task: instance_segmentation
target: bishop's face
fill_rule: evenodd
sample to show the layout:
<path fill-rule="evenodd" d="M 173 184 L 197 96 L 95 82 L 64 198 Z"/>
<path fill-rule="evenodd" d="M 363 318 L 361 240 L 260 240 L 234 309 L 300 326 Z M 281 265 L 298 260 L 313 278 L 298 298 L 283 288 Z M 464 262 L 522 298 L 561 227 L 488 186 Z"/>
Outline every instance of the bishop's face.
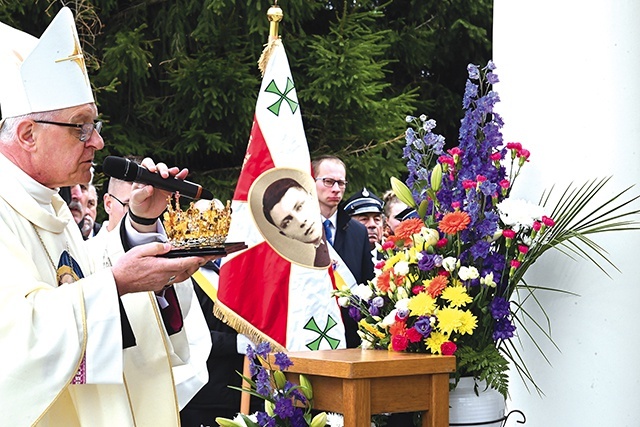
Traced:
<path fill-rule="evenodd" d="M 270 213 L 272 220 L 281 233 L 287 237 L 306 243 L 311 243 L 315 244 L 319 243 L 322 238 L 322 225 L 320 221 L 320 214 L 317 204 L 313 198 L 313 195 L 300 188 L 292 187 L 287 190 L 279 202 L 275 204 Z"/>
<path fill-rule="evenodd" d="M 30 140 L 33 145 L 31 149 L 31 163 L 34 167 L 28 172 L 35 180 L 50 188 L 75 185 L 81 183 L 88 183 L 91 179 L 91 170 L 95 152 L 104 148 L 104 141 L 97 131 L 93 130 L 85 142 L 79 141 L 80 129 L 73 128 L 47 123 L 30 122 Z M 97 116 L 97 110 L 94 104 L 85 104 L 80 106 L 57 110 L 51 121 L 69 124 L 75 124 L 92 123 Z"/>

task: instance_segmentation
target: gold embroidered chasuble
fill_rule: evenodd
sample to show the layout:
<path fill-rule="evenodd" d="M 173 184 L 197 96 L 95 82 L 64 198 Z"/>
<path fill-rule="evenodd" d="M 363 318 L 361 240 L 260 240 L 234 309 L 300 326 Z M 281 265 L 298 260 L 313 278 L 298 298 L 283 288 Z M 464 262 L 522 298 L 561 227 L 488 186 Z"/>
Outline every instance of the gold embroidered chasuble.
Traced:
<path fill-rule="evenodd" d="M 3 355 L 0 367 L 0 425 L 23 426 L 179 426 L 178 399 L 175 391 L 172 365 L 189 365 L 189 345 L 185 330 L 168 339 L 153 293 L 129 294 L 121 299 L 138 342 L 135 346 L 123 350 L 119 302 L 111 270 L 103 268 L 101 260 L 94 262 L 64 201 L 56 192 L 38 184 L 0 154 L 0 241 L 0 264 L 2 268 L 0 308 L 0 339 Z M 85 278 L 58 286 L 55 267 L 65 250 L 78 265 Z M 178 296 L 186 299 L 189 305 L 188 290 L 177 290 Z"/>

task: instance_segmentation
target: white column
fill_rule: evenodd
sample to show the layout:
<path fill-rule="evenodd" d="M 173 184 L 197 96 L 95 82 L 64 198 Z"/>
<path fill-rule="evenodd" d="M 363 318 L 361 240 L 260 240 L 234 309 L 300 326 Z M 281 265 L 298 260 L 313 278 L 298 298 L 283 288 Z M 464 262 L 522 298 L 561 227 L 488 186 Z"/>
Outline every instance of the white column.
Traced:
<path fill-rule="evenodd" d="M 536 202 L 543 189 L 556 185 L 559 189 L 573 181 L 581 183 L 588 179 L 613 175 L 608 194 L 640 182 L 640 0 L 495 0 L 494 5 L 494 59 L 501 82 L 495 87 L 502 98 L 498 108 L 505 121 L 505 141 L 519 141 L 532 152 L 530 162 L 516 184 L 515 195 Z M 597 237 L 596 242 L 604 246 L 621 272 L 610 269 L 610 279 L 587 261 L 574 261 L 558 253 L 548 254 L 532 267 L 527 277 L 530 283 L 560 287 L 581 295 L 539 294 L 551 322 L 553 337 L 561 353 L 538 334 L 537 339 L 552 364 L 547 364 L 529 340 L 521 333 L 524 343 L 522 351 L 528 366 L 545 396 L 527 391 L 519 377 L 512 372 L 509 408 L 523 410 L 530 426 L 595 426 L 640 427 L 640 232 L 626 232 Z M 538 313 L 539 322 L 545 319 Z M 639 186 L 632 193 L 640 193 Z"/>

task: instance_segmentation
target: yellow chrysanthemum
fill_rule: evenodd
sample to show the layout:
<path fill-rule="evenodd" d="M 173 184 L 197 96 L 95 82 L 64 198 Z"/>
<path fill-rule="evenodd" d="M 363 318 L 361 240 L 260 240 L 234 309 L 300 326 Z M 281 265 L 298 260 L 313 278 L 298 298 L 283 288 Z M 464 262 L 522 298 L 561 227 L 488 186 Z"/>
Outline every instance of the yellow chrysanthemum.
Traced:
<path fill-rule="evenodd" d="M 385 334 L 384 333 L 380 331 L 373 325 L 365 321 L 365 319 L 363 319 L 359 322 L 359 326 L 366 330 L 367 332 L 376 337 L 380 339 L 384 338 Z"/>
<path fill-rule="evenodd" d="M 461 325 L 457 330 L 462 334 L 467 334 L 472 335 L 477 325 L 477 317 L 472 314 L 470 310 L 467 310 L 462 313 L 461 318 Z"/>
<path fill-rule="evenodd" d="M 384 270 L 392 269 L 395 264 L 399 261 L 404 260 L 404 255 L 402 252 L 398 252 L 389 258 L 385 263 Z"/>
<path fill-rule="evenodd" d="M 450 307 L 462 307 L 467 304 L 472 302 L 472 298 L 467 292 L 466 288 L 462 286 L 450 286 L 443 290 L 441 297 L 442 298 L 450 302 Z"/>
<path fill-rule="evenodd" d="M 411 247 L 407 252 L 407 261 L 413 264 L 417 264 L 418 260 L 417 257 L 418 255 L 421 251 L 416 247 Z"/>
<path fill-rule="evenodd" d="M 436 307 L 436 300 L 426 293 L 422 292 L 410 299 L 408 303 L 408 307 L 411 315 L 422 316 L 431 315 L 434 311 Z"/>
<path fill-rule="evenodd" d="M 427 347 L 432 354 L 441 354 L 441 347 L 442 343 L 448 341 L 448 336 L 439 332 L 433 331 L 430 335 L 425 341 Z"/>
<path fill-rule="evenodd" d="M 458 330 L 462 324 L 462 311 L 458 309 L 452 308 L 443 308 L 438 311 L 437 315 L 438 321 L 438 327 L 441 332 L 448 334 Z"/>

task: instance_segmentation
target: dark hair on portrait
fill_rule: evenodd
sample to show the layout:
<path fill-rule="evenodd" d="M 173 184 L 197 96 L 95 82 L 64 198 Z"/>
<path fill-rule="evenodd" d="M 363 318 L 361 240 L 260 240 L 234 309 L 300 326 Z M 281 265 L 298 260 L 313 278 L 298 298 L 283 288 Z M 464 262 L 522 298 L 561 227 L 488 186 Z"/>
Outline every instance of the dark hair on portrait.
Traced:
<path fill-rule="evenodd" d="M 270 213 L 273 208 L 282 198 L 290 188 L 299 188 L 306 192 L 306 190 L 302 185 L 292 178 L 281 178 L 270 184 L 265 190 L 262 197 L 263 213 L 268 222 L 277 227 L 272 218 Z"/>

